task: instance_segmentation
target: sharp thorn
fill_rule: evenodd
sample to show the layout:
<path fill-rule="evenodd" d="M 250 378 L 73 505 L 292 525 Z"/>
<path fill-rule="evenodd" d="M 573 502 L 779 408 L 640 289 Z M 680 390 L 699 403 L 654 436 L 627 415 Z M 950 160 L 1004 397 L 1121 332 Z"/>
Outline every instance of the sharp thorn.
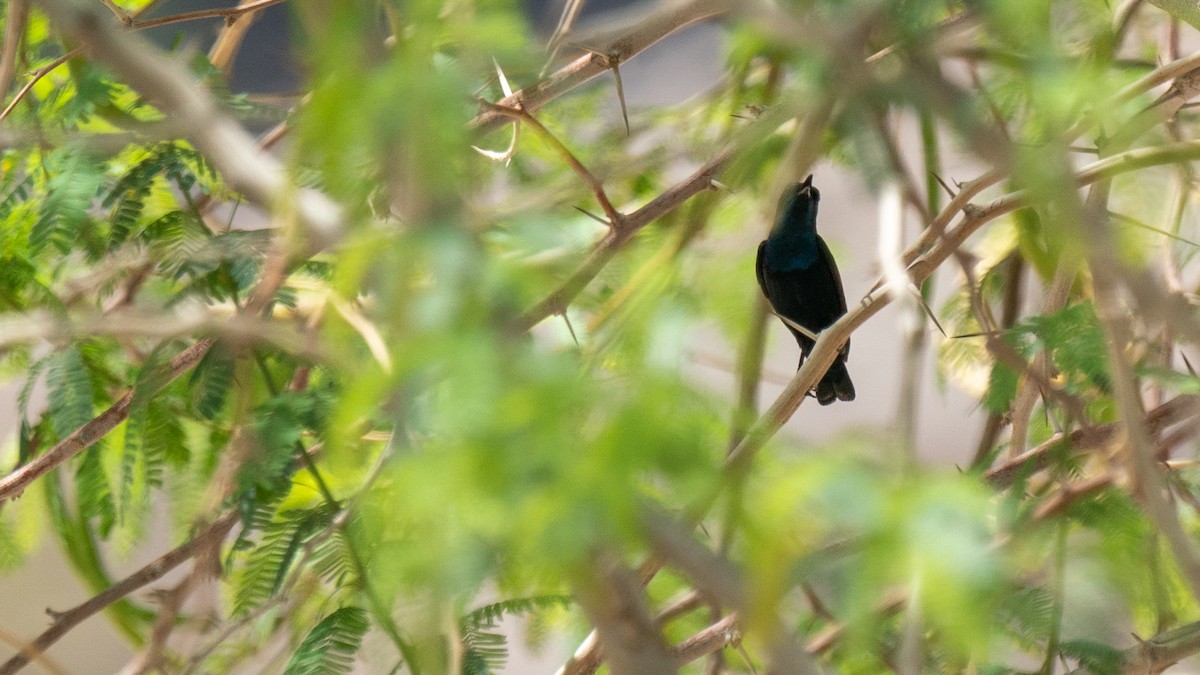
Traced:
<path fill-rule="evenodd" d="M 944 180 L 936 173 L 931 173 L 935 179 L 947 193 L 950 198 L 952 199 L 956 196 L 956 192 L 950 188 Z M 961 188 L 961 183 L 957 183 L 957 187 Z"/>
<path fill-rule="evenodd" d="M 574 208 L 582 213 L 595 220 L 609 227 L 615 226 L 607 220 L 583 208 L 578 206 L 574 206 Z"/>
<path fill-rule="evenodd" d="M 631 135 L 630 126 L 622 80 L 619 67 L 614 59 L 611 66 L 614 77 L 617 94 L 627 135 Z"/>
<path fill-rule="evenodd" d="M 561 315 L 565 323 L 568 328 L 570 334 L 577 347 L 581 346 L 577 336 L 574 330 L 567 311 L 564 310 Z"/>

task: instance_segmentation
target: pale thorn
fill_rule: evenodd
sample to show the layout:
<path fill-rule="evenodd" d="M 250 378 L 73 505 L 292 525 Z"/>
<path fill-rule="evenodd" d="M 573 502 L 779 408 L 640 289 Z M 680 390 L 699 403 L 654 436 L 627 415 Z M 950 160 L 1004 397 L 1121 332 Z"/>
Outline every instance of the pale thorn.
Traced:
<path fill-rule="evenodd" d="M 374 324 L 361 313 L 335 293 L 327 295 L 329 302 L 348 324 L 353 329 L 362 337 L 369 350 L 386 373 L 390 374 L 392 370 L 392 361 L 385 342 L 382 336 Z"/>
<path fill-rule="evenodd" d="M 471 148 L 486 157 L 494 161 L 503 162 L 507 168 L 515 154 L 516 146 L 519 138 L 520 126 L 520 120 L 515 120 L 513 126 L 513 134 L 509 147 L 503 152 L 484 149 L 474 145 Z M 501 88 L 505 98 L 512 96 L 513 91 L 504 73 L 494 57 L 493 61 Z"/>

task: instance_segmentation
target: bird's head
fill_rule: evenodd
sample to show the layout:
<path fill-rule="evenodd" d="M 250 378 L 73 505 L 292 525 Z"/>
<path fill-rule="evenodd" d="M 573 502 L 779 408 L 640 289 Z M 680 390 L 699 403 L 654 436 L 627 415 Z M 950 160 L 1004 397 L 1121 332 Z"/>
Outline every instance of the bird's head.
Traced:
<path fill-rule="evenodd" d="M 816 219 L 820 197 L 820 193 L 817 188 L 812 185 L 811 173 L 804 181 L 791 184 L 784 191 L 780 197 L 776 214 L 775 229 L 811 228 L 815 231 Z"/>

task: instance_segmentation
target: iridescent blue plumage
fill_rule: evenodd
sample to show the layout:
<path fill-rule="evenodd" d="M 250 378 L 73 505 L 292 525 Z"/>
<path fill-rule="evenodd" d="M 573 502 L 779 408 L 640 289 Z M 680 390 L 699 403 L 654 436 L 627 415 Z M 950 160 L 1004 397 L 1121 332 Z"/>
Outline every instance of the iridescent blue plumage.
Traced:
<path fill-rule="evenodd" d="M 812 184 L 811 174 L 805 181 L 789 186 L 780 198 L 774 225 L 767 239 L 759 245 L 756 267 L 758 281 L 775 313 L 815 334 L 828 327 L 847 311 L 840 277 L 833 257 L 822 238 L 816 233 L 816 222 L 820 193 Z M 823 406 L 837 400 L 854 400 L 855 390 L 845 365 L 849 350 L 849 342 L 815 387 L 815 396 Z M 789 325 L 802 351 L 800 362 L 801 366 L 815 344 L 813 339 Z"/>

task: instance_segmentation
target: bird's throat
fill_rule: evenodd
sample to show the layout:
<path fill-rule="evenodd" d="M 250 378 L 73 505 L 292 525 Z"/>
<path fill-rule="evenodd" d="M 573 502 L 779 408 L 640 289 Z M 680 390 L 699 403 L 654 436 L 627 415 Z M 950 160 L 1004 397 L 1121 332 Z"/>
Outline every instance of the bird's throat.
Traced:
<path fill-rule="evenodd" d="M 767 240 L 765 253 L 767 265 L 775 270 L 784 271 L 808 268 L 818 260 L 819 252 L 815 227 L 784 226 L 771 233 Z"/>

